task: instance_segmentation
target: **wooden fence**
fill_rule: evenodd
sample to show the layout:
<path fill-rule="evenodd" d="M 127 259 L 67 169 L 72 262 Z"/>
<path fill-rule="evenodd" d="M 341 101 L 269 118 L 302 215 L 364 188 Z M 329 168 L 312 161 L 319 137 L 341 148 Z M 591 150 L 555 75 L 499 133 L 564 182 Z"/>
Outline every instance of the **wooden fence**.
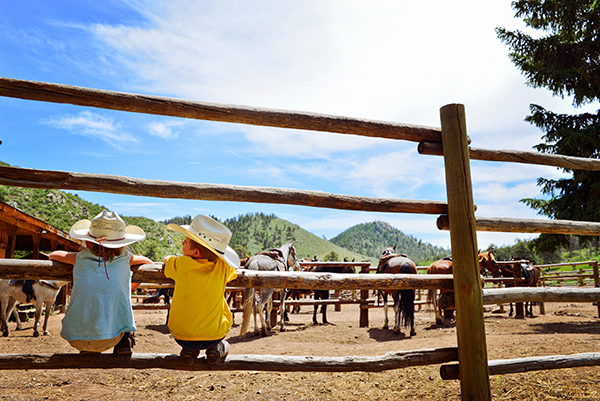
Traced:
<path fill-rule="evenodd" d="M 469 344 L 458 348 L 459 368 L 456 377 L 460 378 L 461 396 L 464 400 L 491 400 L 482 297 L 479 285 L 476 230 L 596 235 L 600 234 L 600 223 L 476 218 L 471 185 L 470 158 L 476 159 L 552 165 L 565 168 L 600 170 L 600 160 L 511 151 L 485 151 L 469 147 L 464 106 L 457 104 L 446 105 L 440 109 L 441 129 L 429 127 L 307 113 L 216 104 L 152 96 L 107 91 L 46 83 L 0 78 L 0 96 L 160 115 L 286 128 L 291 128 L 395 139 L 419 142 L 418 150 L 422 154 L 444 155 L 448 202 L 361 197 L 318 192 L 272 188 L 172 182 L 93 174 L 0 167 L 0 184 L 36 188 L 82 190 L 170 198 L 290 204 L 329 208 L 386 212 L 440 214 L 437 227 L 450 230 L 454 270 L 453 283 L 457 313 L 456 328 L 458 344 Z M 31 361 L 67 359 L 61 367 L 84 367 L 58 354 L 47 358 L 28 356 L 22 357 L 8 356 L 7 368 L 27 369 Z M 273 282 L 272 277 L 246 276 L 235 285 L 263 287 L 283 284 Z M 402 285 L 406 288 L 424 288 L 428 285 L 425 281 L 389 278 L 379 288 Z M 350 283 L 353 288 L 366 290 L 375 283 L 365 274 Z M 2 270 L 0 276 L 17 275 L 22 278 L 36 274 L 22 265 L 18 272 Z M 279 367 L 272 361 L 258 361 L 252 370 L 270 370 Z M 87 366 L 96 367 L 104 358 L 94 358 Z M 286 278 L 284 284 L 299 284 L 296 277 L 290 281 Z M 332 280 L 328 285 L 341 286 L 342 281 Z M 309 281 L 317 289 L 320 281 Z M 294 357 L 281 357 L 291 362 Z M 303 289 L 308 282 L 302 281 Z M 349 363 L 349 369 L 356 369 Z"/>

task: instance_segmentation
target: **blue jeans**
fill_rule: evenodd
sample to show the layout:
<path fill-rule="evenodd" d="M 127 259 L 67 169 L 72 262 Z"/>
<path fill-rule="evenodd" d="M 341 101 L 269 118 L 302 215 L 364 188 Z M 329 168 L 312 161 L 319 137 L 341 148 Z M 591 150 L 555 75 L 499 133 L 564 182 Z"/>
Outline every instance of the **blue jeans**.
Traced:
<path fill-rule="evenodd" d="M 174 339 L 183 349 L 188 350 L 202 350 L 209 349 L 221 342 L 225 337 L 218 340 L 198 341 L 190 341 L 182 340 Z"/>

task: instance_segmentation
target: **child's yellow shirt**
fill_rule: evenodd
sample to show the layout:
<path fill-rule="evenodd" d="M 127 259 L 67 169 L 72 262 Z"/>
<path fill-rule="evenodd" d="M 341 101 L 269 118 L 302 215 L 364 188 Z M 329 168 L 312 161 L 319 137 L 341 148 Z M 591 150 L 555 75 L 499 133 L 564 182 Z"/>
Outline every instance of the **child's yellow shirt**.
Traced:
<path fill-rule="evenodd" d="M 233 323 L 233 317 L 224 296 L 227 283 L 237 277 L 237 270 L 219 258 L 214 262 L 204 259 L 196 260 L 188 256 L 172 257 L 168 258 L 164 266 L 164 275 L 175 280 L 174 294 L 171 303 L 168 325 L 172 335 L 176 340 L 195 341 L 204 341 L 221 339 L 228 333 Z"/>

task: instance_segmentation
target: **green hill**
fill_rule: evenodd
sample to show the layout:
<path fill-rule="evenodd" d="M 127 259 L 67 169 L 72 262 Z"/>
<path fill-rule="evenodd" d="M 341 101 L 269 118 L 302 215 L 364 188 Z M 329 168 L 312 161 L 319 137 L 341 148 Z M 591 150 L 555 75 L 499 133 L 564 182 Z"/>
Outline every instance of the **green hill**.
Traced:
<path fill-rule="evenodd" d="M 386 222 L 376 221 L 375 222 L 359 224 L 350 228 L 331 239 L 331 242 L 339 246 L 378 260 L 381 254 L 387 247 L 396 245 L 396 251 L 399 253 L 404 253 L 418 265 L 428 265 L 434 261 L 449 255 L 451 250 L 425 243 L 411 236 L 406 235 Z"/>
<path fill-rule="evenodd" d="M 83 200 L 78 196 L 67 192 L 56 190 L 49 190 L 4 186 L 0 186 L 0 200 L 17 209 L 41 220 L 67 233 L 74 223 L 82 219 L 91 219 L 102 211 L 105 207 Z M 144 241 L 131 245 L 132 251 L 138 254 L 144 255 L 155 261 L 161 261 L 167 255 L 180 253 L 181 245 L 179 234 L 166 229 L 165 225 L 144 217 L 133 217 L 121 216 L 127 224 L 140 226 L 145 232 L 147 236 Z"/>
<path fill-rule="evenodd" d="M 345 259 L 358 261 L 369 260 L 372 264 L 377 263 L 379 257 L 374 258 L 339 246 L 317 236 L 292 223 L 281 219 L 272 214 L 268 215 L 261 213 L 241 215 L 234 218 L 225 220 L 223 223 L 229 227 L 233 234 L 231 242 L 231 246 L 240 254 L 253 255 L 257 252 L 272 248 L 277 248 L 286 243 L 293 241 L 297 251 L 298 258 L 306 258 L 310 260 L 315 256 L 321 261 L 327 260 L 327 256 L 333 253 L 338 256 L 335 260 L 341 260 Z"/>
<path fill-rule="evenodd" d="M 431 246 L 403 233 L 384 222 L 376 222 L 361 224 L 350 228 L 329 241 L 321 238 L 292 223 L 279 218 L 272 214 L 254 213 L 227 219 L 222 222 L 231 229 L 233 234 L 230 244 L 237 252 L 240 258 L 265 250 L 278 247 L 293 240 L 299 258 L 313 259 L 316 255 L 318 260 L 349 260 L 362 261 L 367 260 L 376 265 L 383 250 L 388 246 L 398 244 L 398 250 L 408 255 L 419 265 L 424 265 L 427 261 L 445 256 L 450 252 L 443 248 Z M 85 218 L 89 219 L 100 213 L 105 207 L 84 200 L 76 195 L 62 191 L 0 186 L 0 200 L 61 230 L 68 233 L 71 226 L 77 221 Z M 159 262 L 167 255 L 181 253 L 181 235 L 166 229 L 166 223 L 190 224 L 192 216 L 175 217 L 166 221 L 158 222 L 142 216 L 121 216 L 126 223 L 139 226 L 146 232 L 147 239 L 133 245 L 131 250 Z"/>

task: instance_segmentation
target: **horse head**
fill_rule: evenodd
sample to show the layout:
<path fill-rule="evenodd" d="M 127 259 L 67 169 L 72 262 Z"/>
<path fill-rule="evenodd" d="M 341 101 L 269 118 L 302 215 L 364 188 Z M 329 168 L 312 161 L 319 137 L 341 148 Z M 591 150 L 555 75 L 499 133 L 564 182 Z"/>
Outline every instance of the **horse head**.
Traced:
<path fill-rule="evenodd" d="M 392 246 L 394 247 L 387 247 L 383 252 L 380 258 L 380 259 L 386 256 L 391 255 L 396 253 L 396 245 Z"/>
<path fill-rule="evenodd" d="M 286 261 L 286 269 L 294 271 L 300 270 L 300 266 L 298 261 L 296 257 L 296 250 L 294 246 L 293 241 L 285 245 L 281 248 L 284 254 L 284 258 Z"/>
<path fill-rule="evenodd" d="M 491 250 L 479 254 L 478 258 L 480 267 L 480 274 L 485 273 L 486 268 L 492 275 L 492 276 L 496 278 L 501 276 L 500 267 L 496 261 L 494 256 Z"/>

